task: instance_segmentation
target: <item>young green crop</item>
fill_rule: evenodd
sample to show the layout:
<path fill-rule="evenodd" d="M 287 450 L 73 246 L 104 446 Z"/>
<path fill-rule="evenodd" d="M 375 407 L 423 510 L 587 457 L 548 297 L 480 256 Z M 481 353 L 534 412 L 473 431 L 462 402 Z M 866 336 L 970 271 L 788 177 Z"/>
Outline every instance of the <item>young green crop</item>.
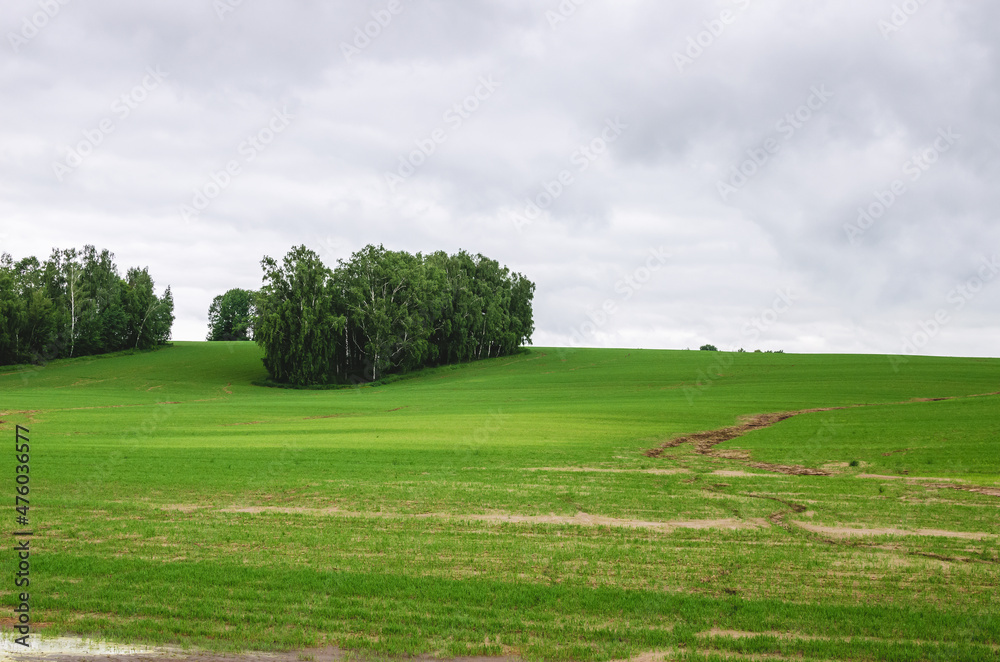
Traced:
<path fill-rule="evenodd" d="M 32 599 L 49 632 L 222 649 L 289 649 L 331 645 L 377 654 L 516 655 L 536 659 L 619 659 L 654 650 L 684 656 L 776 653 L 818 659 L 994 659 L 1000 636 L 998 620 L 1000 467 L 997 427 L 999 360 L 911 358 L 896 371 L 886 357 L 539 348 L 513 357 L 427 370 L 389 384 L 319 391 L 254 387 L 264 375 L 258 348 L 248 343 L 179 343 L 155 352 L 70 360 L 0 373 L 0 431 L 11 436 L 17 423 L 32 430 Z M 665 448 L 658 458 L 644 453 L 682 435 L 734 425 L 747 415 L 842 407 L 800 414 L 698 453 L 693 443 Z M 830 475 L 788 475 L 753 463 L 817 468 Z M 13 605 L 12 583 L 2 587 L 4 604 Z M 7 550 L 0 563 L 11 569 L 14 555 Z"/>

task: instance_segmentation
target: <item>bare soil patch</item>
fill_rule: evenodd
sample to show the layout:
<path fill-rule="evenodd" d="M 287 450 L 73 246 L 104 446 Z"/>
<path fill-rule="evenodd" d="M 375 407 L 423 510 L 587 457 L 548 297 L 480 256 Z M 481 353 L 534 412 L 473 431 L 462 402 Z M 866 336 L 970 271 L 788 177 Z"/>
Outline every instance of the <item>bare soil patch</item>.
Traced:
<path fill-rule="evenodd" d="M 860 473 L 855 477 L 867 479 L 892 480 L 902 480 L 920 482 L 929 486 L 942 487 L 954 487 L 951 485 L 943 485 L 942 482 L 960 482 L 960 479 L 954 478 L 936 477 L 932 479 L 925 477 L 917 476 L 895 475 Z"/>
<path fill-rule="evenodd" d="M 931 398 L 914 398 L 907 402 L 885 403 L 870 403 L 805 409 L 793 411 L 760 414 L 744 417 L 739 424 L 718 429 L 699 432 L 674 438 L 644 452 L 646 456 L 654 458 L 661 457 L 666 449 L 677 447 L 684 444 L 693 444 L 695 452 L 703 455 L 738 461 L 752 467 L 792 475 L 831 475 L 831 472 L 795 465 L 788 465 L 758 462 L 751 462 L 748 451 L 738 449 L 718 451 L 713 448 L 719 444 L 734 439 L 754 430 L 765 428 L 797 415 L 864 407 L 910 404 L 916 402 L 934 402 L 959 399 L 1000 395 L 1000 391 L 991 393 Z M 986 488 L 971 489 L 986 494 L 1000 496 L 1000 489 Z"/>
<path fill-rule="evenodd" d="M 669 654 L 665 651 L 662 652 L 658 651 L 652 651 L 639 654 L 624 660 L 614 661 L 617 662 L 657 662 L 668 659 Z M 674 656 L 670 655 L 671 659 Z"/>
<path fill-rule="evenodd" d="M 747 462 L 746 464 L 750 467 L 772 471 L 789 475 L 804 475 L 827 476 L 831 475 L 829 472 L 818 469 L 811 468 L 798 465 L 787 465 L 759 462 Z"/>
<path fill-rule="evenodd" d="M 721 629 L 717 627 L 697 634 L 698 638 L 715 637 L 728 637 L 736 639 L 749 638 L 760 636 L 768 636 L 784 640 L 821 641 L 842 641 L 846 639 L 857 639 L 872 642 L 883 642 L 924 644 L 929 642 L 920 640 L 908 640 L 888 639 L 870 636 L 840 637 L 834 637 L 810 635 L 802 633 L 773 631 L 755 632 Z M 987 647 L 997 651 L 998 645 L 989 645 Z M 770 658 L 777 656 L 766 656 Z"/>
<path fill-rule="evenodd" d="M 956 538 L 975 540 L 998 538 L 996 534 L 976 532 L 961 532 L 933 529 L 921 529 L 907 530 L 895 528 L 860 528 L 823 526 L 795 520 L 792 523 L 808 531 L 838 537 L 845 537 L 879 535 L 908 536 L 930 536 Z"/>
<path fill-rule="evenodd" d="M 736 438 L 754 430 L 764 428 L 791 417 L 800 412 L 779 413 L 759 414 L 748 418 L 740 424 L 723 428 L 695 433 L 675 438 L 664 443 L 659 447 L 646 451 L 645 455 L 649 457 L 659 457 L 664 449 L 671 448 L 690 443 L 694 445 L 697 453 L 709 455 L 713 447 L 719 444 Z"/>
<path fill-rule="evenodd" d="M 572 516 L 558 515 L 522 515 L 506 513 L 474 514 L 428 513 L 407 514 L 403 513 L 346 511 L 334 507 L 321 508 L 267 506 L 221 508 L 221 512 L 255 514 L 270 513 L 369 518 L 400 518 L 461 520 L 494 523 L 551 524 L 566 524 L 584 526 L 602 526 L 650 529 L 669 531 L 679 528 L 698 529 L 726 529 L 733 530 L 766 527 L 767 521 L 759 518 L 749 519 L 732 518 L 687 520 L 652 521 L 616 518 L 579 512 Z M 170 506 L 175 510 L 181 510 L 179 506 Z"/>
<path fill-rule="evenodd" d="M 917 483 L 925 487 L 933 489 L 951 489 L 971 492 L 991 496 L 1000 496 L 1000 488 L 984 486 L 964 484 L 960 484 L 961 479 L 953 478 L 945 478 L 937 477 L 932 479 L 916 476 L 907 476 L 872 474 L 862 473 L 857 475 L 858 478 L 885 480 L 904 480 Z"/>
<path fill-rule="evenodd" d="M 855 476 L 859 478 L 870 479 L 901 480 L 916 480 L 917 478 L 913 477 L 890 475 L 874 474 L 864 473 L 860 473 Z"/>
<path fill-rule="evenodd" d="M 831 475 L 826 471 L 795 465 L 787 465 L 758 462 L 750 462 L 748 451 L 738 450 L 716 451 L 714 447 L 722 443 L 739 437 L 751 431 L 768 427 L 799 414 L 845 409 L 846 407 L 808 409 L 790 412 L 768 413 L 746 417 L 740 424 L 719 429 L 694 433 L 672 439 L 655 448 L 645 451 L 647 457 L 660 457 L 665 449 L 679 446 L 683 444 L 693 444 L 695 452 L 702 455 L 739 461 L 751 467 L 792 475 Z"/>
<path fill-rule="evenodd" d="M 656 475 L 668 475 L 686 473 L 691 473 L 690 470 L 681 468 L 663 469 L 626 469 L 604 468 L 580 467 L 533 467 L 521 469 L 527 471 L 577 472 L 596 473 L 640 473 Z"/>
<path fill-rule="evenodd" d="M 1000 488 L 997 488 L 978 486 L 948 484 L 946 485 L 937 485 L 937 487 L 954 489 L 992 496 L 1000 497 Z"/>
<path fill-rule="evenodd" d="M 772 478 L 777 478 L 781 477 L 772 473 L 753 473 L 740 470 L 716 470 L 710 473 L 712 475 L 726 477 L 746 477 L 759 478 L 763 477 Z"/>
<path fill-rule="evenodd" d="M 699 637 L 728 637 L 736 639 L 749 638 L 760 636 L 768 636 L 783 639 L 812 640 L 824 639 L 818 636 L 795 633 L 771 631 L 761 632 L 754 632 L 712 628 L 712 629 L 698 634 Z"/>
<path fill-rule="evenodd" d="M 652 529 L 668 531 L 677 528 L 702 529 L 752 529 L 767 525 L 763 520 L 746 520 L 734 518 L 693 520 L 674 520 L 661 522 L 624 519 L 593 515 L 579 512 L 572 517 L 551 515 L 543 516 L 499 515 L 460 515 L 452 517 L 495 523 L 531 523 L 569 524 L 587 526 L 603 526 Z"/>
<path fill-rule="evenodd" d="M 180 511 L 178 512 L 189 513 L 194 512 L 202 508 L 203 506 L 192 504 L 164 504 L 164 505 L 155 506 L 161 510 Z"/>
<path fill-rule="evenodd" d="M 348 653 L 336 647 L 330 647 L 280 652 L 264 652 L 222 653 L 200 650 L 188 650 L 172 647 L 157 647 L 93 642 L 80 638 L 62 637 L 55 639 L 38 639 L 33 637 L 31 648 L 26 651 L 11 648 L 5 639 L 0 645 L 0 662 L 11 660 L 34 662 L 161 662 L 168 660 L 198 662 L 300 662 L 305 659 L 314 662 L 339 662 L 343 660 L 363 661 L 369 658 L 357 653 Z M 442 659 L 446 662 L 516 662 L 519 658 L 505 657 L 464 656 Z M 404 659 L 408 662 L 443 662 L 441 658 L 422 655 L 402 658 L 371 657 L 380 660 Z"/>

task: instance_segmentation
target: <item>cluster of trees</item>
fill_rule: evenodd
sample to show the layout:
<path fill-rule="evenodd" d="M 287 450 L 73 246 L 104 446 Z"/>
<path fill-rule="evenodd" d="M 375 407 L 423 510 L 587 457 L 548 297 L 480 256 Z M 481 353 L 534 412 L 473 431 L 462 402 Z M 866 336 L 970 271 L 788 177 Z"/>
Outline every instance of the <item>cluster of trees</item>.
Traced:
<path fill-rule="evenodd" d="M 238 288 L 233 288 L 213 299 L 208 312 L 208 322 L 209 330 L 206 340 L 211 341 L 241 341 L 253 339 L 253 325 L 256 312 L 254 301 L 256 293 L 252 291 Z"/>
<path fill-rule="evenodd" d="M 511 354 L 528 342 L 534 329 L 531 305 L 535 284 L 487 257 L 460 252 L 450 256 L 440 251 L 425 256 L 368 245 L 332 270 L 323 264 L 318 255 L 304 246 L 292 248 L 281 263 L 267 256 L 262 260 L 263 285 L 253 298 L 253 338 L 265 350 L 263 362 L 273 380 L 298 385 L 339 383 L 374 380 L 392 372 L 403 372 L 424 366 L 446 364 Z M 230 292 L 219 300 L 220 312 Z"/>
<path fill-rule="evenodd" d="M 718 351 L 717 347 L 711 344 L 704 344 L 699 349 L 703 351 Z M 783 350 L 764 350 L 763 354 L 764 353 L 784 353 Z M 738 348 L 737 353 L 746 353 L 746 350 L 742 348 Z M 754 353 L 762 353 L 762 350 L 758 349 L 754 349 Z"/>
<path fill-rule="evenodd" d="M 154 282 L 147 269 L 129 268 L 124 279 L 119 274 L 112 253 L 87 244 L 82 251 L 53 249 L 51 256 L 43 262 L 32 256 L 16 261 L 7 253 L 0 255 L 0 365 L 31 362 L 38 363 L 57 358 L 98 354 L 126 349 L 148 349 L 168 340 L 174 318 L 172 294 L 168 286 L 161 296 L 155 294 Z"/>

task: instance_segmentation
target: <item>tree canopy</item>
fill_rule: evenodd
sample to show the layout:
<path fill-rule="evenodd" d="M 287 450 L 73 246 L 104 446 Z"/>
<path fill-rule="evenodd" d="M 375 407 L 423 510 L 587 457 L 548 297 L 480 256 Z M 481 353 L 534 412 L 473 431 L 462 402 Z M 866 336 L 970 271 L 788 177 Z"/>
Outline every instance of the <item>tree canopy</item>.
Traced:
<path fill-rule="evenodd" d="M 154 282 L 147 269 L 129 268 L 124 279 L 120 277 L 111 252 L 88 245 L 81 249 L 54 250 L 44 263 L 32 256 L 16 261 L 8 254 L 0 255 L 0 364 L 39 363 L 57 358 L 98 354 L 132 348 L 147 349 L 168 341 L 173 321 L 173 296 L 168 286 L 160 297 L 156 295 Z"/>
<path fill-rule="evenodd" d="M 280 264 L 270 257 L 263 258 L 264 283 L 256 298 L 255 339 L 265 351 L 264 364 L 273 380 L 299 385 L 368 381 L 421 367 L 513 354 L 533 333 L 532 302 L 534 283 L 481 255 L 435 253 L 425 256 L 368 245 L 332 270 L 324 265 L 317 254 L 303 246 L 292 248 Z"/>
<path fill-rule="evenodd" d="M 255 315 L 254 301 L 255 293 L 251 291 L 238 288 L 233 288 L 221 295 L 215 297 L 209 309 L 208 316 L 209 332 L 206 339 L 210 341 L 240 341 L 251 340 L 253 336 L 253 323 Z"/>

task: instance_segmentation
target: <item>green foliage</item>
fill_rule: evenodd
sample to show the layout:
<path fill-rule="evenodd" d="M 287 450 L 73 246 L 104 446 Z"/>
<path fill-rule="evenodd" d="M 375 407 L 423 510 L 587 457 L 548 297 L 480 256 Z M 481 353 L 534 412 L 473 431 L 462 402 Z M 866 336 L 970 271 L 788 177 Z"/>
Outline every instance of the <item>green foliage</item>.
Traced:
<path fill-rule="evenodd" d="M 345 327 L 346 317 L 335 314 L 333 304 L 336 289 L 332 281 L 332 272 L 324 266 L 316 253 L 301 246 L 292 249 L 285 257 L 281 265 L 268 256 L 261 261 L 264 272 L 264 283 L 256 298 L 257 318 L 255 324 L 255 340 L 264 350 L 264 365 L 273 379 L 297 385 L 306 385 L 329 382 L 333 379 L 338 367 L 336 363 L 336 346 Z"/>
<path fill-rule="evenodd" d="M 233 288 L 221 295 L 215 297 L 208 311 L 208 322 L 209 332 L 206 339 L 210 341 L 242 341 L 251 340 L 253 336 L 253 322 L 256 315 L 254 302 L 255 292 L 238 288 Z"/>
<path fill-rule="evenodd" d="M 41 262 L 34 256 L 14 262 L 9 254 L 0 255 L 0 364 L 33 363 L 39 364 L 56 358 L 91 355 L 128 349 L 147 349 L 167 341 L 174 318 L 172 294 L 168 286 L 161 296 L 156 296 L 154 283 L 147 269 L 129 269 L 124 280 L 120 277 L 110 252 L 87 244 L 82 251 L 54 249 L 48 260 Z"/>
<path fill-rule="evenodd" d="M 702 345 L 699 349 L 702 351 L 718 351 L 717 347 L 711 344 L 704 344 L 706 345 Z"/>
<path fill-rule="evenodd" d="M 510 355 L 530 340 L 533 324 L 531 303 L 535 284 L 482 255 L 434 253 L 426 257 L 369 245 L 357 252 L 331 272 L 313 252 L 301 246 L 291 249 L 281 269 L 271 257 L 263 258 L 265 285 L 256 298 L 257 316 L 255 338 L 265 352 L 264 362 L 273 381 L 302 386 L 330 383 L 358 383 L 379 380 L 388 374 L 401 373 L 423 367 Z M 303 314 L 319 316 L 309 324 L 299 325 Z M 303 335 L 306 325 L 312 334 Z"/>
<path fill-rule="evenodd" d="M 129 332 L 128 341 L 135 349 L 147 349 L 167 341 L 174 318 L 172 293 L 168 285 L 162 297 L 155 296 L 153 280 L 146 269 L 130 268 L 127 273 L 123 295 Z"/>
<path fill-rule="evenodd" d="M 362 366 L 362 377 L 372 380 L 387 372 L 411 369 L 423 364 L 431 355 L 431 347 L 428 341 L 431 330 L 429 323 L 441 304 L 435 280 L 439 275 L 434 269 L 425 269 L 421 257 L 369 245 L 353 255 L 349 262 L 341 262 L 334 275 L 339 292 L 337 309 L 345 312 L 347 326 L 341 354 L 343 367 L 347 375 L 357 376 L 356 367 Z"/>

